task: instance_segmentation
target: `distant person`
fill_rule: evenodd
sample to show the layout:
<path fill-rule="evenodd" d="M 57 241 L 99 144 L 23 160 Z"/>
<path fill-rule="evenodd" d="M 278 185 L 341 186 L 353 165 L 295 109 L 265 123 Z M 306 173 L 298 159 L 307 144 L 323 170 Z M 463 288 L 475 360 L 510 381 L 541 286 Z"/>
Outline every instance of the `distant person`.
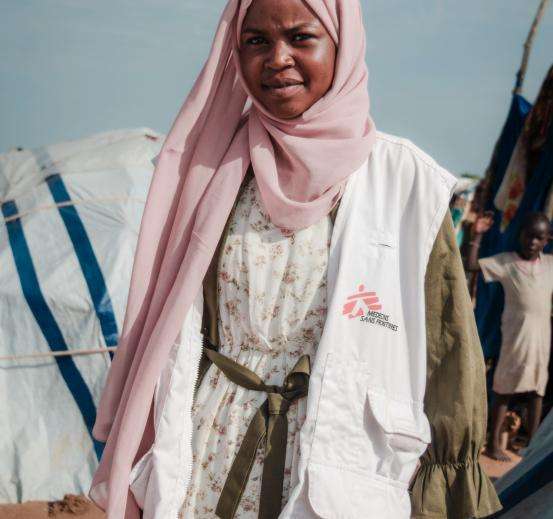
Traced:
<path fill-rule="evenodd" d="M 543 398 L 548 380 L 548 367 L 551 344 L 551 316 L 553 285 L 553 256 L 542 253 L 551 236 L 550 222 L 544 213 L 531 213 L 526 216 L 521 227 L 518 251 L 508 252 L 477 260 L 477 247 L 472 249 L 473 253 L 469 261 L 469 269 L 474 270 L 480 266 L 485 282 L 501 282 L 505 295 L 505 305 L 501 321 L 502 341 L 499 359 L 494 373 L 493 386 L 495 396 L 492 412 L 491 444 L 487 448 L 487 455 L 499 461 L 509 461 L 510 457 L 499 447 L 502 427 L 510 401 L 514 395 L 527 394 L 528 434 L 531 439 L 540 424 Z M 493 224 L 491 216 L 487 214 L 476 220 L 474 241 L 479 242 L 482 236 Z"/>

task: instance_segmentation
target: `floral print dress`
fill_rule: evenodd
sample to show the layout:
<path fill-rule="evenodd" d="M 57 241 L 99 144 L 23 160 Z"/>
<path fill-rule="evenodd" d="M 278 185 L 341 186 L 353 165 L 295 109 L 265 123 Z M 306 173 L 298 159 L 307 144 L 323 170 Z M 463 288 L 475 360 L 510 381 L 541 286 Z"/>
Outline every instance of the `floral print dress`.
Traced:
<path fill-rule="evenodd" d="M 313 356 L 322 333 L 326 314 L 326 276 L 332 224 L 328 216 L 308 228 L 286 237 L 271 223 L 266 212 L 254 177 L 244 189 L 230 217 L 228 232 L 222 246 L 217 278 L 220 352 L 256 373 L 268 384 L 281 385 L 302 354 Z M 215 365 L 211 365 L 197 391 L 193 408 L 193 471 L 186 498 L 179 515 L 183 519 L 216 519 L 215 510 L 228 473 L 254 414 L 267 397 L 265 393 L 246 389 L 229 381 Z M 288 433 L 282 507 L 287 502 L 290 490 L 296 483 L 299 454 L 299 432 L 305 419 L 307 400 L 303 398 L 293 403 L 288 412 Z M 263 445 L 258 451 L 248 482 L 235 516 L 241 519 L 256 519 L 258 515 L 264 454 Z"/>

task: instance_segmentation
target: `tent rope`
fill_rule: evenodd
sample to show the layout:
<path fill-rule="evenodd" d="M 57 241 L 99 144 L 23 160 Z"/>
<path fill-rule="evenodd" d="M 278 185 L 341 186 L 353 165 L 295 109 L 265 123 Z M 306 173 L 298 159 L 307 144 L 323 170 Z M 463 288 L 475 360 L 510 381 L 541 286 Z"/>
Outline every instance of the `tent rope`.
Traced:
<path fill-rule="evenodd" d="M 112 202 L 133 201 L 141 204 L 145 204 L 145 200 L 134 197 L 100 197 L 98 198 L 92 198 L 76 200 L 71 200 L 71 201 L 45 205 L 35 207 L 26 211 L 22 211 L 4 219 L 5 223 L 22 218 L 23 217 L 40 211 L 44 211 L 61 208 L 74 205 L 81 205 L 89 203 L 103 202 L 114 203 Z M 2 203 L 1 199 L 0 203 Z"/>
<path fill-rule="evenodd" d="M 0 361 L 7 361 L 28 360 L 45 358 L 88 355 L 99 354 L 105 354 L 110 352 L 114 352 L 118 349 L 115 345 L 114 347 L 108 347 L 95 349 L 73 350 L 63 351 L 41 352 L 19 355 L 0 356 Z"/>

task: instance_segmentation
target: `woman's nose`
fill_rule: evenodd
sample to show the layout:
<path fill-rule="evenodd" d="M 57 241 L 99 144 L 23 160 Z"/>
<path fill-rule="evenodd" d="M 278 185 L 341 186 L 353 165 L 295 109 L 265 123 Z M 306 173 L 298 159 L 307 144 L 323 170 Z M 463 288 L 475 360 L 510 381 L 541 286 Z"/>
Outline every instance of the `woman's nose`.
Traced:
<path fill-rule="evenodd" d="M 266 61 L 266 67 L 275 70 L 280 70 L 294 65 L 294 60 L 289 47 L 286 42 L 279 41 L 274 44 L 271 50 L 270 54 Z"/>

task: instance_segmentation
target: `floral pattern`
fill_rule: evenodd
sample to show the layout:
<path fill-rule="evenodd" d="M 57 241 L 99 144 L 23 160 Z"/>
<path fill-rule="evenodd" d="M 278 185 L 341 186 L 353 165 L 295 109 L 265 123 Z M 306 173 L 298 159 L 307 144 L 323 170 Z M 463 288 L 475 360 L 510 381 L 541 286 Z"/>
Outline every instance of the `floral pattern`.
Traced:
<path fill-rule="evenodd" d="M 218 265 L 219 331 L 221 352 L 255 372 L 268 384 L 281 384 L 302 354 L 313 355 L 322 333 L 326 314 L 326 276 L 332 224 L 328 216 L 306 229 L 287 235 L 273 225 L 265 211 L 256 181 L 252 179 L 245 188 L 231 216 Z M 216 519 L 215 509 L 227 476 L 253 415 L 266 398 L 266 394 L 243 388 L 229 381 L 215 365 L 211 365 L 198 389 L 193 407 L 193 471 L 185 501 L 180 512 L 180 518 Z M 305 420 L 306 404 L 305 398 L 293 403 L 288 412 L 288 433 L 283 495 L 283 507 L 287 501 L 290 489 L 297 481 L 297 463 L 299 459 L 299 432 Z M 264 452 L 260 447 L 235 517 L 241 519 L 256 519 L 258 515 Z"/>

